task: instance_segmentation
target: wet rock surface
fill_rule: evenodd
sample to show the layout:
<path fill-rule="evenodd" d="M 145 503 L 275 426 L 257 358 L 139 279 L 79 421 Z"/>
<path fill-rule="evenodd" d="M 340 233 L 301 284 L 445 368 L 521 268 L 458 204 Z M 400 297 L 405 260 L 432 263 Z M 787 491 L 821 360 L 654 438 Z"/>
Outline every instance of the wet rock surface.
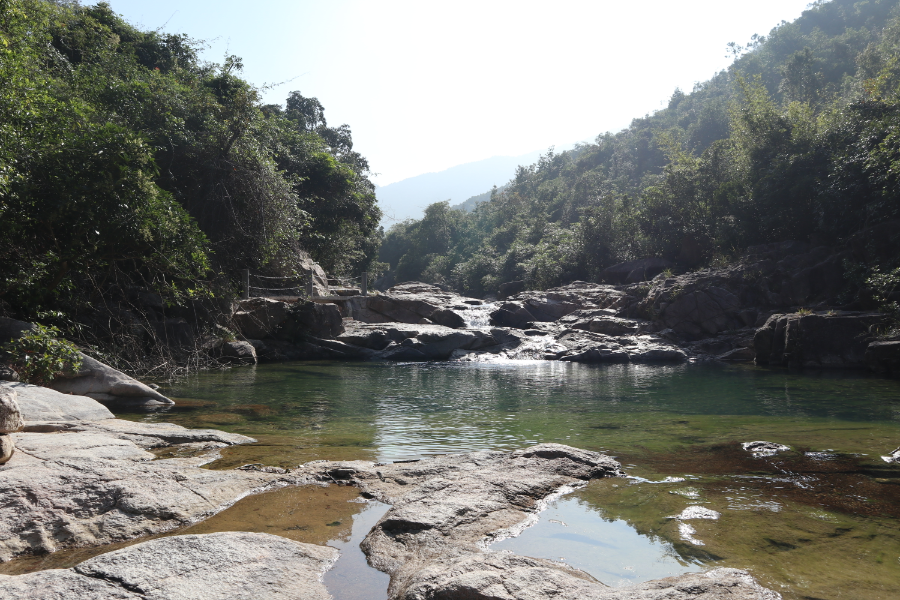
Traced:
<path fill-rule="evenodd" d="M 32 531 L 5 531 L 4 559 L 22 550 L 50 551 L 71 543 L 95 545 L 161 530 L 159 526 L 214 512 L 216 503 L 257 486 L 323 482 L 357 485 L 365 495 L 393 505 L 362 543 L 371 565 L 391 575 L 390 599 L 460 598 L 509 599 L 565 598 L 632 599 L 778 599 L 743 572 L 725 568 L 621 588 L 609 588 L 587 574 L 562 563 L 486 550 L 488 541 L 519 532 L 558 494 L 594 478 L 623 476 L 619 463 L 607 456 L 558 444 L 543 444 L 512 452 L 476 452 L 394 464 L 314 461 L 289 472 L 262 467 L 196 473 L 203 458 L 148 461 L 148 453 L 132 441 L 92 432 L 76 434 L 20 434 L 29 460 L 17 469 L 0 468 L 4 497 L 9 497 L 16 475 L 28 471 L 43 484 L 43 496 L 34 487 L 29 490 L 30 503 L 3 509 L 0 520 L 8 529 L 27 512 Z M 97 556 L 70 569 L 43 571 L 19 576 L 0 576 L 0 598 L 295 598 L 329 598 L 320 577 L 336 558 L 336 550 L 258 533 L 220 533 L 160 538 Z M 42 471 L 64 468 L 73 485 L 63 490 Z M 143 482 L 127 476 L 128 464 Z"/>
<path fill-rule="evenodd" d="M 337 463 L 313 462 L 300 468 L 358 485 L 364 494 L 393 505 L 362 543 L 371 565 L 391 575 L 389 598 L 406 600 L 443 599 L 533 599 L 544 598 L 651 599 L 714 598 L 774 600 L 780 596 L 759 586 L 746 572 L 724 569 L 649 582 L 625 588 L 609 588 L 585 573 L 559 562 L 485 550 L 490 541 L 520 532 L 555 495 L 593 478 L 623 476 L 619 463 L 605 455 L 556 444 L 543 444 L 512 452 L 478 452 L 389 465 L 360 462 Z"/>
<path fill-rule="evenodd" d="M 248 493 L 281 483 L 309 483 L 309 479 L 251 471 L 216 471 L 199 468 L 218 457 L 217 449 L 229 445 L 254 441 L 249 437 L 212 430 L 194 430 L 171 424 L 140 423 L 115 419 L 107 409 L 92 398 L 65 394 L 25 384 L 3 384 L 14 388 L 24 421 L 24 431 L 10 434 L 18 451 L 0 469 L 0 495 L 5 500 L 0 507 L 0 562 L 22 554 L 53 552 L 68 547 L 101 545 L 156 533 L 187 524 L 221 510 Z M 148 450 L 167 446 L 184 447 L 200 456 L 159 460 Z"/>
<path fill-rule="evenodd" d="M 0 600 L 38 600 L 64 598 L 94 599 L 223 600 L 247 600 L 261 598 L 311 600 L 331 598 L 321 581 L 321 575 L 336 560 L 338 552 L 333 548 L 300 543 L 277 536 L 259 533 L 228 532 L 202 535 L 176 536 L 149 541 L 95 557 L 69 569 L 48 570 L 19 576 L 0 575 Z"/>

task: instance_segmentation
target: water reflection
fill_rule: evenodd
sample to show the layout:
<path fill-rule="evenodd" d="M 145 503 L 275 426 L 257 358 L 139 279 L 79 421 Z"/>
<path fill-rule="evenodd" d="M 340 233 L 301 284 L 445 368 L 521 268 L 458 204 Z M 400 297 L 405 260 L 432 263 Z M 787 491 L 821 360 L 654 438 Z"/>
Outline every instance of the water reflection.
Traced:
<path fill-rule="evenodd" d="M 554 502 L 541 514 L 538 522 L 519 536 L 491 544 L 491 550 L 507 550 L 523 555 L 560 561 L 591 574 L 600 581 L 611 586 L 627 585 L 680 574 L 702 570 L 699 561 L 687 561 L 681 558 L 671 543 L 653 534 L 641 534 L 624 520 L 604 517 L 604 512 L 574 496 L 568 496 Z"/>
<path fill-rule="evenodd" d="M 333 459 L 399 460 L 451 452 L 517 448 L 540 442 L 556 441 L 617 456 L 633 474 L 655 482 L 670 477 L 668 485 L 620 485 L 614 481 L 593 484 L 575 494 L 592 508 L 563 504 L 561 510 L 580 510 L 594 522 L 571 526 L 582 517 L 557 514 L 569 527 L 547 521 L 526 534 L 531 536 L 547 527 L 546 541 L 520 552 L 535 555 L 544 544 L 551 556 L 592 572 L 605 583 L 643 580 L 694 567 L 698 562 L 748 568 L 789 597 L 838 597 L 895 598 L 900 592 L 900 576 L 891 571 L 900 553 L 896 524 L 900 466 L 886 464 L 878 457 L 897 447 L 900 436 L 900 381 L 849 373 L 801 373 L 772 369 L 702 365 L 590 365 L 537 361 L 512 361 L 496 363 L 294 363 L 203 374 L 166 385 L 162 391 L 179 402 L 168 414 L 131 414 L 128 418 L 172 421 L 189 426 L 213 426 L 258 437 L 261 444 L 224 449 L 216 469 L 255 461 L 287 467 L 318 458 Z M 767 440 L 793 447 L 795 454 L 760 463 L 740 447 L 740 442 Z M 667 519 L 695 503 L 722 513 L 721 521 L 690 520 L 692 531 L 686 540 L 677 519 Z M 840 459 L 816 460 L 805 452 L 829 452 Z"/>

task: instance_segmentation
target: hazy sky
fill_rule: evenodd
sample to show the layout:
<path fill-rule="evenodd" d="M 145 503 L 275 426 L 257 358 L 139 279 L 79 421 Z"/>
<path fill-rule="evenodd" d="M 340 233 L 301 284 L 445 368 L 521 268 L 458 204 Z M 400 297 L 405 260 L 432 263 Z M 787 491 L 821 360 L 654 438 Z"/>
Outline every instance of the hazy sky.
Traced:
<path fill-rule="evenodd" d="M 686 91 L 732 62 L 725 57 L 727 42 L 746 43 L 753 33 L 767 34 L 774 25 L 799 17 L 809 0 L 644 0 L 638 3 L 621 0 L 450 0 L 242 0 L 108 0 L 114 10 L 141 27 L 186 34 L 209 43 L 204 59 L 220 62 L 227 53 L 243 57 L 245 78 L 257 85 L 285 82 L 264 92 L 267 101 L 282 103 L 292 89 L 321 100 L 329 125 L 350 124 L 357 150 L 367 157 L 380 185 L 497 155 L 518 155 L 555 145 L 591 140 L 602 132 L 622 129 L 633 118 L 661 108 L 677 86 Z"/>

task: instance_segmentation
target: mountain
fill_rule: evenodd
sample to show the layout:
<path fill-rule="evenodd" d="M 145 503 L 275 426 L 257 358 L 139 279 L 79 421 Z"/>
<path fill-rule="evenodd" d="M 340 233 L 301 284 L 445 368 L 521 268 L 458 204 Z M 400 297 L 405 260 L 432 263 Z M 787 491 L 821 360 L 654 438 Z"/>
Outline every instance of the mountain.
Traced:
<path fill-rule="evenodd" d="M 530 289 L 547 289 L 575 280 L 599 281 L 608 266 L 641 258 L 664 258 L 676 269 L 689 270 L 736 261 L 748 247 L 787 241 L 823 246 L 864 248 L 843 264 L 847 281 L 863 282 L 900 318 L 900 307 L 891 299 L 900 286 L 900 253 L 897 223 L 900 213 L 900 0 L 834 0 L 814 2 L 795 22 L 779 24 L 765 36 L 755 35 L 747 46 L 737 47 L 734 63 L 688 93 L 675 89 L 665 109 L 634 119 L 629 127 L 568 151 L 542 155 L 537 162 L 518 170 L 511 181 L 472 211 L 452 210 L 447 203 L 430 204 L 421 220 L 408 222 L 387 231 L 378 258 L 390 264 L 398 280 L 441 283 L 473 296 L 496 293 L 503 282 L 524 281 Z M 893 232 L 883 243 L 858 232 L 876 227 Z M 870 301 L 860 295 L 860 307 Z"/>
<path fill-rule="evenodd" d="M 536 151 L 518 156 L 497 156 L 452 167 L 443 171 L 419 175 L 381 187 L 376 188 L 376 196 L 383 213 L 382 224 L 387 228 L 396 223 L 410 218 L 421 219 L 425 208 L 431 203 L 448 200 L 452 203 L 461 203 L 471 197 L 488 191 L 495 185 L 500 186 L 506 184 L 515 174 L 517 166 L 533 164 L 545 151 Z"/>
<path fill-rule="evenodd" d="M 472 212 L 478 204 L 491 200 L 492 189 L 471 197 L 461 203 L 449 206 L 450 208 L 467 212 Z M 501 191 L 507 188 L 507 183 L 502 186 L 498 186 L 496 190 Z"/>

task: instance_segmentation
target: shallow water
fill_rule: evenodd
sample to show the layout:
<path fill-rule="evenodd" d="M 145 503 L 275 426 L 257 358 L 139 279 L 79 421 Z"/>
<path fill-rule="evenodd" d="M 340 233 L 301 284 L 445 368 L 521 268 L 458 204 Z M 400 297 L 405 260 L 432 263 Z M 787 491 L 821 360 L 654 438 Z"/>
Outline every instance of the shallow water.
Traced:
<path fill-rule="evenodd" d="M 492 546 L 567 562 L 612 585 L 714 566 L 744 567 L 788 598 L 900 598 L 900 493 L 900 467 L 887 464 L 879 457 L 900 445 L 900 381 L 843 373 L 801 373 L 757 368 L 702 365 L 656 366 L 615 365 L 599 366 L 537 361 L 513 361 L 489 364 L 291 363 L 200 374 L 162 387 L 178 403 L 173 409 L 149 414 L 119 414 L 126 418 L 223 429 L 257 437 L 258 444 L 226 448 L 211 468 L 228 468 L 252 462 L 288 467 L 319 458 L 391 461 L 484 449 L 509 449 L 553 441 L 616 455 L 633 478 L 594 482 L 557 502 L 522 536 Z M 347 500 L 326 510 L 342 515 L 315 525 L 333 537 L 315 539 L 356 547 L 374 514 Z M 290 519 L 250 509 L 252 499 L 245 499 L 220 517 L 236 529 L 259 520 L 265 531 L 292 537 Z M 790 451 L 770 457 L 754 457 L 740 448 L 740 441 L 769 440 L 792 446 Z M 673 518 L 692 505 L 720 513 L 719 519 Z M 288 506 L 304 502 L 304 496 L 323 498 L 302 490 L 284 493 Z M 367 569 L 359 554 L 344 571 L 364 576 Z"/>

